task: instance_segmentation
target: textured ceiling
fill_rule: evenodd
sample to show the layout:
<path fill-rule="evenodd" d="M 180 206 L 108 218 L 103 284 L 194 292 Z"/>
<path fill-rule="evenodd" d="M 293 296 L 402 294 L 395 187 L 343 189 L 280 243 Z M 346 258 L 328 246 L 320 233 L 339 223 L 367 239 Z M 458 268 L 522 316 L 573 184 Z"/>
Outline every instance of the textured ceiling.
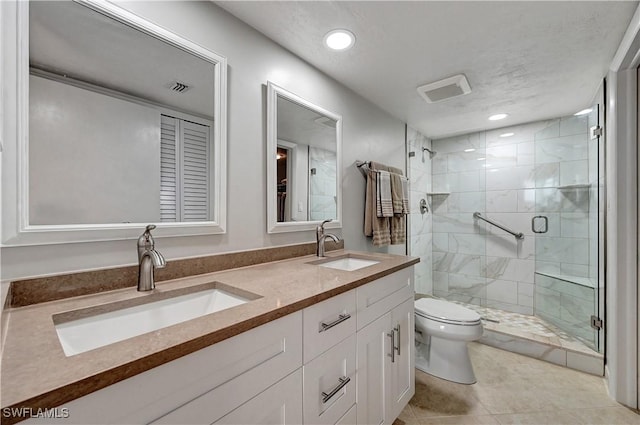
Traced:
<path fill-rule="evenodd" d="M 432 138 L 491 128 L 495 128 L 571 114 L 585 107 L 590 103 L 606 72 L 638 3 L 629 1 L 549 2 L 495 2 L 375 1 L 369 2 L 285 1 L 217 1 L 218 5 L 380 107 Z M 416 93 L 416 86 L 463 72 L 470 82 L 472 94 L 429 105 Z M 335 28 L 347 28 L 357 35 L 356 45 L 347 52 L 331 52 L 321 44 L 324 34 Z M 510 114 L 507 120 L 488 122 L 487 116 L 499 112 Z"/>

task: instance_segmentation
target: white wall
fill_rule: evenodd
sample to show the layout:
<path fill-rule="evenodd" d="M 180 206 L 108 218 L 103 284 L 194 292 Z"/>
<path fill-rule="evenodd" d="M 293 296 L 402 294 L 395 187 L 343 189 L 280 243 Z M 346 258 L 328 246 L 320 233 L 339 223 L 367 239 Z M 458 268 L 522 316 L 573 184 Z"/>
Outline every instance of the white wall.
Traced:
<path fill-rule="evenodd" d="M 608 173 L 607 192 L 607 284 L 606 351 L 608 356 L 609 390 L 613 398 L 629 407 L 637 407 L 637 347 L 636 343 L 638 307 L 637 302 L 638 281 L 637 268 L 637 228 L 638 224 L 637 195 L 637 142 L 635 134 L 635 122 L 631 125 L 631 117 L 623 112 L 637 108 L 635 97 L 636 82 L 634 70 L 624 70 L 617 72 L 610 72 L 607 81 L 609 86 L 608 93 L 609 112 L 611 117 L 607 124 L 607 169 L 613 171 Z"/>
<path fill-rule="evenodd" d="M 160 112 L 155 109 L 33 75 L 29 77 L 30 85 L 29 174 L 31 224 L 80 224 L 160 221 Z"/>
<path fill-rule="evenodd" d="M 638 228 L 639 224 L 638 203 L 638 127 L 637 68 L 640 64 L 640 6 L 634 15 L 612 63 L 606 82 L 607 119 L 606 123 L 607 211 L 606 230 L 607 234 L 606 333 L 606 353 L 607 359 L 606 372 L 610 395 L 617 401 L 633 408 L 639 408 L 638 396 L 640 392 L 638 374 L 640 347 L 639 325 L 638 262 Z"/>
<path fill-rule="evenodd" d="M 168 260 L 187 257 L 256 248 L 315 241 L 314 231 L 279 234 L 266 234 L 266 134 L 265 108 L 266 84 L 268 80 L 312 102 L 343 115 L 343 235 L 348 249 L 373 250 L 371 243 L 363 236 L 365 180 L 354 165 L 356 159 L 378 161 L 404 169 L 404 124 L 394 118 L 247 26 L 210 2 L 131 2 L 122 4 L 132 11 L 196 43 L 228 58 L 228 225 L 226 234 L 194 237 L 156 238 L 156 246 Z M 136 263 L 135 240 L 69 244 L 54 246 L 6 247 L 2 251 L 2 280 Z M 9 63 L 1 83 L 8 92 L 3 97 L 7 103 L 15 102 L 16 75 L 12 75 Z M 16 116 L 6 107 L 4 135 L 15 134 Z M 388 252 L 405 253 L 405 246 L 380 249 Z M 14 13 L 13 5 L 3 5 L 3 13 Z M 3 55 L 3 60 L 14 60 L 11 54 Z M 16 164 L 3 164 L 9 171 Z"/>

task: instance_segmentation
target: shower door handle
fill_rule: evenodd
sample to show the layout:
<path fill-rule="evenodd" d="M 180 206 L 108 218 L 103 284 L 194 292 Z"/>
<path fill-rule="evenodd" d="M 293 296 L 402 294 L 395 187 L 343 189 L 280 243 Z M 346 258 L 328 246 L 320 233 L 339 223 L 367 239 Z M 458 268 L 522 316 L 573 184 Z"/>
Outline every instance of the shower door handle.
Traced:
<path fill-rule="evenodd" d="M 541 234 L 543 233 L 547 233 L 548 229 L 548 218 L 545 216 L 534 216 L 532 219 L 531 223 L 532 232 L 535 233 Z M 542 225 L 539 224 L 542 223 Z"/>

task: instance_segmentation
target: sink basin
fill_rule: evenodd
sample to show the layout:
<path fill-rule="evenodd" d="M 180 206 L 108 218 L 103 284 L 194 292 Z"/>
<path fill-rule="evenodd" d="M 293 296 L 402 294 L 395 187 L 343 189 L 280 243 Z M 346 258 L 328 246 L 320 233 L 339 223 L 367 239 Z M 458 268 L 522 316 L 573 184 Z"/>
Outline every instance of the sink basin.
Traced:
<path fill-rule="evenodd" d="M 138 297 L 128 300 L 53 315 L 56 331 L 66 356 L 74 355 L 173 325 L 240 305 L 260 296 L 217 282 L 204 284 L 165 292 L 154 293 L 144 297 Z"/>
<path fill-rule="evenodd" d="M 316 265 L 329 268 L 346 271 L 353 271 L 379 263 L 379 261 L 364 257 L 348 255 L 316 261 L 309 263 Z"/>

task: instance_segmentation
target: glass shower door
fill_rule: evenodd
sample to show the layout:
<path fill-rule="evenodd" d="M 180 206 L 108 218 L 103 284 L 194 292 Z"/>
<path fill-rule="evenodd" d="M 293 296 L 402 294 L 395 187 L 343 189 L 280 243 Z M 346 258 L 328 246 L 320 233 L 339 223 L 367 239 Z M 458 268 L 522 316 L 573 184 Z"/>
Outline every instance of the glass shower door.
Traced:
<path fill-rule="evenodd" d="M 600 351 L 600 331 L 595 327 L 600 309 L 600 271 L 599 262 L 602 234 L 599 219 L 600 213 L 599 190 L 603 183 L 600 159 L 604 151 L 599 134 L 599 104 L 580 114 L 549 121 L 535 133 L 535 212 L 532 222 L 532 230 L 535 235 L 536 256 L 535 273 L 535 314 L 559 328 L 571 337 L 578 339 L 596 351 Z"/>

